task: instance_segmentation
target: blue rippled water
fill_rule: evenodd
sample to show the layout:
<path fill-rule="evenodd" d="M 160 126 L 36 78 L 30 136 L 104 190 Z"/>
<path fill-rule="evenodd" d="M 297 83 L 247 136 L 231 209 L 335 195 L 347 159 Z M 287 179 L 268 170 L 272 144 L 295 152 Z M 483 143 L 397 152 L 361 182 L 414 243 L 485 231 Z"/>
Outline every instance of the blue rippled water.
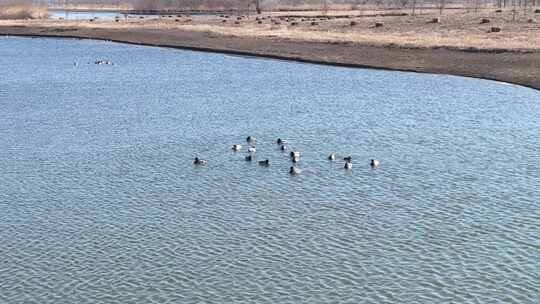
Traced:
<path fill-rule="evenodd" d="M 341 68 L 90 41 L 11 38 L 0 38 L 0 291 L 0 303 L 503 303 L 540 303 L 540 92 L 526 88 L 490 81 L 447 76 Z M 258 137 L 257 158 L 271 160 L 270 168 L 243 161 L 245 152 L 232 152 L 231 144 L 244 143 L 247 135 Z M 273 143 L 279 137 L 288 139 L 291 147 L 301 151 L 301 176 L 289 176 L 290 159 Z M 343 161 L 329 162 L 325 157 L 332 152 L 353 157 L 354 168 L 349 173 L 342 169 Z M 195 154 L 210 161 L 202 168 L 191 164 Z M 370 169 L 369 158 L 381 159 L 380 169 Z M 114 65 L 93 65 L 96 59 L 112 60 Z"/>
<path fill-rule="evenodd" d="M 76 20 L 87 19 L 100 18 L 111 19 L 117 17 L 125 17 L 118 11 L 81 11 L 59 10 L 48 10 L 48 17 L 52 19 L 60 19 L 60 18 L 68 20 Z"/>

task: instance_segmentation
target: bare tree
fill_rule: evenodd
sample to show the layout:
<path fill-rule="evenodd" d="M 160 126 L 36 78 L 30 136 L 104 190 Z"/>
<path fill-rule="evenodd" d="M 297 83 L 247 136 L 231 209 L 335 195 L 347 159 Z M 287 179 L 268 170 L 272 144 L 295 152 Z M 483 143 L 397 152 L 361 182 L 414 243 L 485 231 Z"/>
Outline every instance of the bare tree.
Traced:
<path fill-rule="evenodd" d="M 321 10 L 323 15 L 327 15 L 328 11 L 328 5 L 327 0 L 322 0 L 321 6 L 322 4 Z"/>
<path fill-rule="evenodd" d="M 439 9 L 439 14 L 442 15 L 443 9 L 444 9 L 446 4 L 446 0 L 439 0 L 437 4 L 437 8 Z"/>

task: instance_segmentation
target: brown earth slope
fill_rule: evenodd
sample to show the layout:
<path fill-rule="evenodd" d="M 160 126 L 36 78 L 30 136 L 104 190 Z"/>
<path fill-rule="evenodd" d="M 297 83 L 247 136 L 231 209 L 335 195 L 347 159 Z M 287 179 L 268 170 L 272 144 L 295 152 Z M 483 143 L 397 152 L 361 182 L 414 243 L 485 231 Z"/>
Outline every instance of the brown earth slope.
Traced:
<path fill-rule="evenodd" d="M 299 23 L 306 17 L 289 17 L 280 21 L 276 16 L 268 16 L 263 21 L 244 17 L 236 23 L 238 17 L 227 18 L 227 22 L 219 21 L 226 18 L 216 16 L 212 17 L 174 16 L 167 20 L 161 18 L 152 20 L 126 19 L 115 22 L 111 20 L 77 21 L 12 21 L 0 22 L 0 35 L 44 36 L 101 39 L 130 43 L 246 55 L 337 65 L 448 74 L 490 79 L 513 83 L 540 89 L 540 49 L 537 49 L 537 34 L 536 27 L 526 30 L 522 39 L 515 42 L 506 41 L 506 48 L 494 48 L 473 44 L 460 46 L 442 42 L 432 45 L 397 42 L 391 43 L 370 41 L 370 34 L 354 33 L 358 39 L 348 38 L 344 36 L 339 39 L 330 39 L 333 33 L 350 35 L 341 26 L 326 24 L 327 29 L 319 32 L 310 28 L 312 23 L 291 25 L 292 21 Z M 389 39 L 398 29 L 375 34 Z M 350 24 L 350 18 L 338 18 L 337 22 Z M 372 22 L 358 17 L 358 24 Z M 385 20 L 385 27 L 391 27 L 393 23 Z M 284 26 L 273 24 L 277 22 L 289 24 Z M 304 26 L 306 30 L 297 30 L 299 26 Z M 532 37 L 528 43 L 526 38 L 528 34 Z M 401 18 L 396 17 L 397 22 L 403 22 Z M 258 26 L 267 28 L 260 30 L 256 30 Z M 331 26 L 338 28 L 334 33 Z M 303 31 L 311 35 L 303 35 Z"/>

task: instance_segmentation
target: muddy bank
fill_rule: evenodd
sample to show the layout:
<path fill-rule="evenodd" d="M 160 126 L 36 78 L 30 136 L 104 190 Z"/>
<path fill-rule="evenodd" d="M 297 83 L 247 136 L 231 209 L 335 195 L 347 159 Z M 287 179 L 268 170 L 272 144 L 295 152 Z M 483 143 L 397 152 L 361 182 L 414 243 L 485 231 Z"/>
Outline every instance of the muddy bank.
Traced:
<path fill-rule="evenodd" d="M 495 52 L 477 50 L 473 51 L 466 51 L 441 48 L 426 49 L 422 48 L 404 48 L 389 46 L 384 47 L 349 43 L 334 43 L 292 40 L 271 37 L 259 38 L 251 38 L 227 36 L 205 32 L 159 29 L 123 28 L 119 29 L 47 27 L 31 26 L 0 26 L 0 35 L 35 36 L 100 39 L 137 44 L 168 47 L 242 55 L 249 55 L 314 63 L 344 66 L 446 74 L 496 80 L 522 85 L 540 90 L 540 52 L 506 52 L 502 49 Z"/>

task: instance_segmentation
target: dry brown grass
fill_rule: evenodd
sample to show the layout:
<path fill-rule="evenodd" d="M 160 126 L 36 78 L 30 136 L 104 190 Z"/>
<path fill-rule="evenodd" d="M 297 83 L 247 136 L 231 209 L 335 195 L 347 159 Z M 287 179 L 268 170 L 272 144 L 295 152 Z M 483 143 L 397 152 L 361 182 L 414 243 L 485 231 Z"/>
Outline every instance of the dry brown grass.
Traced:
<path fill-rule="evenodd" d="M 0 19 L 32 19 L 47 18 L 48 12 L 47 6 L 45 5 L 18 4 L 0 4 Z"/>
<path fill-rule="evenodd" d="M 18 26 L 36 22 L 41 26 L 56 27 L 117 28 L 139 28 L 159 30 L 177 30 L 206 32 L 214 34 L 253 38 L 278 39 L 287 39 L 335 43 L 364 44 L 370 45 L 415 48 L 439 48 L 495 50 L 493 49 L 540 51 L 540 15 L 530 12 L 526 14 L 520 13 L 514 21 L 510 10 L 498 14 L 493 10 L 485 10 L 479 13 L 463 10 L 458 10 L 445 13 L 440 18 L 440 23 L 435 24 L 427 22 L 434 17 L 439 17 L 436 11 L 424 11 L 422 15 L 412 16 L 392 16 L 382 17 L 380 11 L 346 12 L 348 18 L 316 18 L 317 26 L 311 26 L 311 20 L 321 12 L 283 12 L 267 14 L 258 17 L 266 17 L 259 25 L 254 16 L 241 20 L 238 24 L 234 24 L 235 18 L 229 18 L 225 24 L 220 16 L 194 16 L 179 18 L 133 18 L 116 22 L 112 20 L 100 19 L 93 22 L 68 20 L 58 21 L 54 20 L 40 21 L 18 21 Z M 488 33 L 492 26 L 502 27 L 501 33 Z M 292 20 L 287 21 L 283 15 L 294 15 L 296 25 L 292 25 Z M 373 27 L 376 22 L 384 22 L 384 27 Z M 490 23 L 480 24 L 482 18 L 490 19 Z M 271 18 L 277 21 L 281 16 L 280 25 L 270 22 Z M 339 16 L 340 12 L 329 12 L 329 16 Z M 539 20 L 529 24 L 528 19 Z M 355 21 L 355 26 L 351 26 L 351 21 Z M 174 19 L 180 19 L 176 23 Z M 11 25 L 15 24 L 12 20 Z"/>

